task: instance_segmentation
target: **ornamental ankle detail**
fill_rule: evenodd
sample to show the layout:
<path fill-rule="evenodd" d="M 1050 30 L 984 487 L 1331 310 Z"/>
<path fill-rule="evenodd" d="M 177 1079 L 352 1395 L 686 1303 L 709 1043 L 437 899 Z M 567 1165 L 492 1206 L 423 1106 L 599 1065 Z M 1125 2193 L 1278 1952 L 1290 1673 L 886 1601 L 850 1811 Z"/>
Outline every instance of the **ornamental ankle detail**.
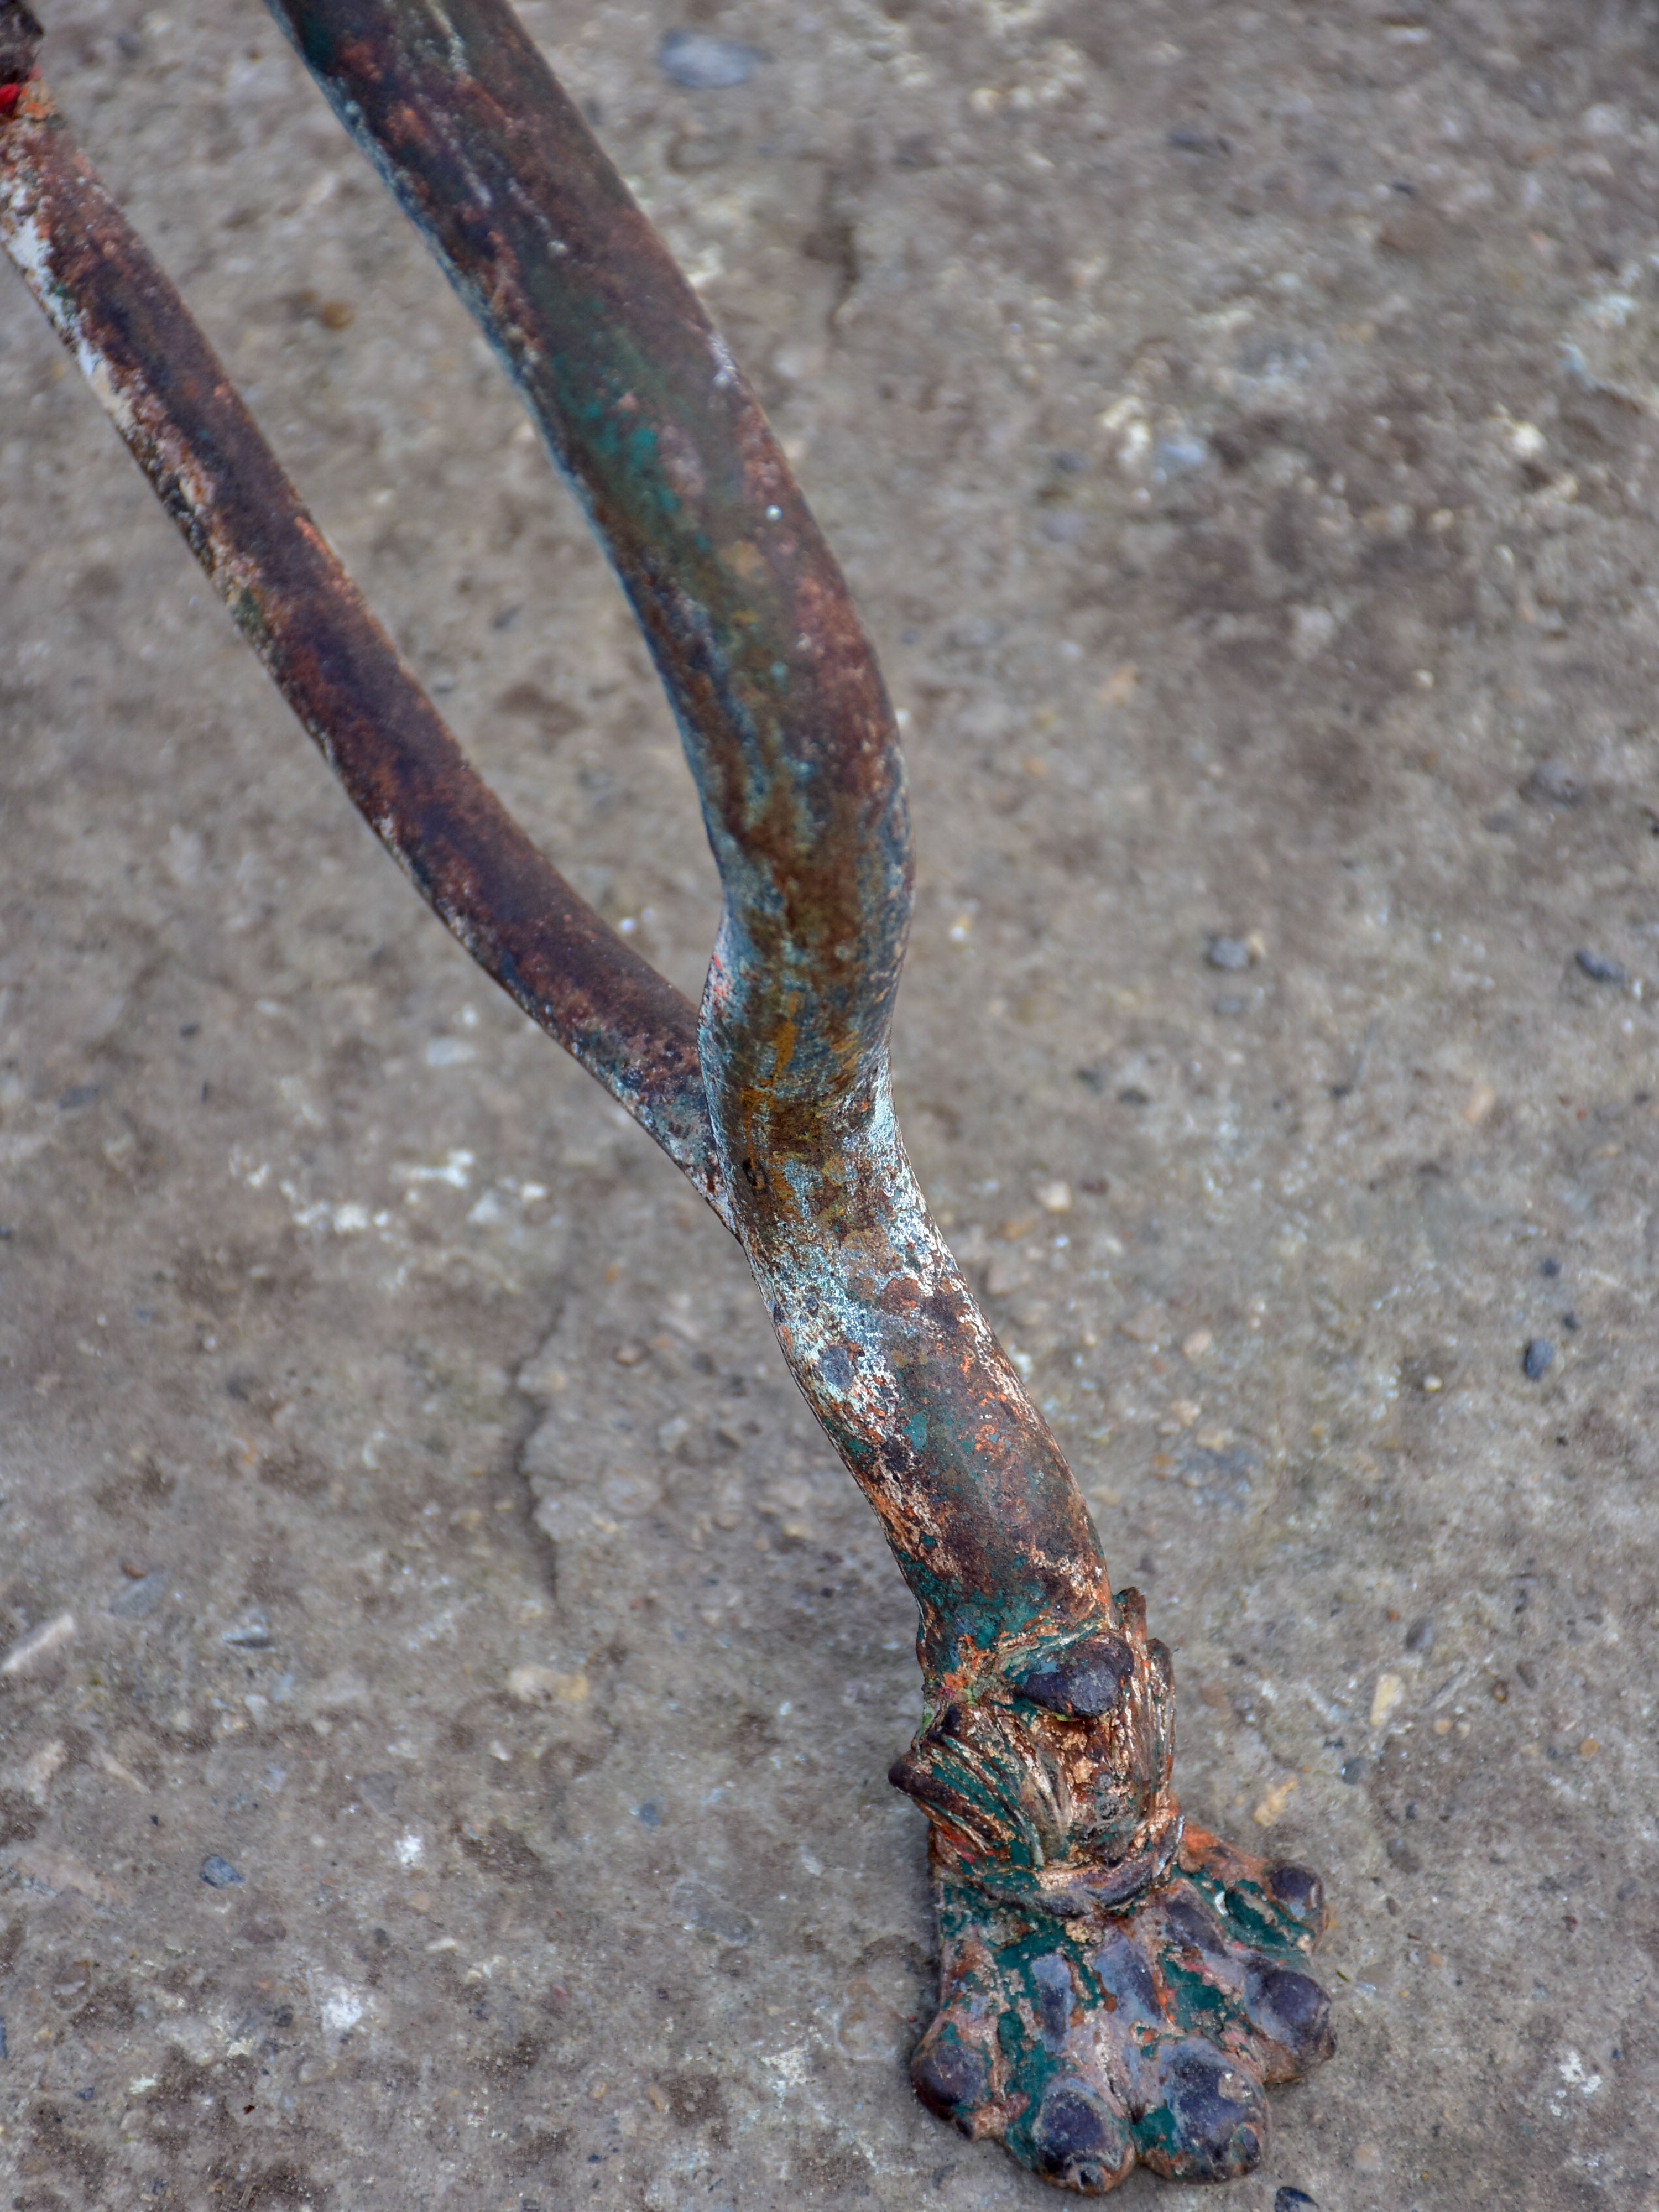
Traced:
<path fill-rule="evenodd" d="M 1132 1589 L 1114 1599 L 1115 1619 L 1069 1641 L 1005 1653 L 946 1689 L 890 1778 L 922 1807 L 931 1823 L 930 1863 L 942 1942 L 939 2009 L 912 2058 L 912 2079 L 921 2102 L 969 2137 L 997 2139 L 1045 2181 L 1103 2195 L 1142 2162 L 1166 2178 L 1191 2182 L 1236 2179 L 1259 2166 L 1267 2142 L 1266 2085 L 1297 2080 L 1334 2051 L 1328 1996 L 1303 1967 L 1326 1922 L 1322 1884 L 1308 1869 L 1247 1856 L 1183 1820 L 1171 1788 L 1174 1684 L 1169 1652 L 1146 1633 L 1144 1600 Z"/>

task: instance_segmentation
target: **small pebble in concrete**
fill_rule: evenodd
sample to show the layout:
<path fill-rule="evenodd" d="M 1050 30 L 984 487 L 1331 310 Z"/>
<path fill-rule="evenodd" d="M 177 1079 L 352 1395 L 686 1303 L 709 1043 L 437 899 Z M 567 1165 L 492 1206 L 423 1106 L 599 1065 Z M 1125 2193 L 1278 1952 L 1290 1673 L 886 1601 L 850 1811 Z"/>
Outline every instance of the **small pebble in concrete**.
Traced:
<path fill-rule="evenodd" d="M 1528 1341 L 1523 1352 L 1522 1370 L 1527 1378 L 1534 1381 L 1540 1379 L 1552 1364 L 1555 1355 L 1555 1347 L 1549 1340 L 1535 1338 Z"/>
<path fill-rule="evenodd" d="M 1559 1277 L 1561 1271 L 1561 1266 L 1559 1259 L 1552 1256 L 1547 1256 L 1539 1262 L 1539 1273 L 1544 1278 L 1552 1279 Z"/>
<path fill-rule="evenodd" d="M 1159 441 L 1154 453 L 1155 470 L 1166 477 L 1191 473 L 1203 467 L 1209 458 L 1209 447 L 1205 440 L 1189 432 L 1182 432 Z"/>
<path fill-rule="evenodd" d="M 1248 943 L 1242 938 L 1218 934 L 1211 936 L 1206 942 L 1206 958 L 1212 968 L 1229 972 L 1240 972 L 1250 965 L 1250 951 Z"/>
<path fill-rule="evenodd" d="M 521 1704 L 531 1705 L 556 1697 L 559 1679 L 552 1668 L 534 1662 L 511 1668 L 507 1677 L 507 1686 L 510 1695 Z"/>
<path fill-rule="evenodd" d="M 658 67 L 676 86 L 692 90 L 733 89 L 747 82 L 764 55 L 761 50 L 744 42 L 684 29 L 668 31 L 660 42 L 657 54 Z"/>
<path fill-rule="evenodd" d="M 7 2044 L 5 2026 L 3 2019 L 0 2019 L 0 2060 L 4 2060 L 9 2055 Z"/>
<path fill-rule="evenodd" d="M 226 1646 L 251 1650 L 263 1650 L 270 1648 L 273 1640 L 268 1624 L 261 1618 L 256 1617 L 224 1632 L 221 1640 Z"/>
<path fill-rule="evenodd" d="M 1575 955 L 1577 963 L 1583 972 L 1593 981 L 1613 985 L 1623 984 L 1627 979 L 1627 971 L 1621 964 L 1606 955 L 1590 949 L 1579 949 Z"/>
<path fill-rule="evenodd" d="M 1363 1780 L 1366 1769 L 1366 1761 L 1362 1756 L 1355 1756 L 1346 1760 L 1339 1770 L 1339 1778 L 1346 1784 L 1354 1787 Z"/>
<path fill-rule="evenodd" d="M 118 1618 L 134 1620 L 146 1618 L 161 1602 L 166 1594 L 168 1575 L 167 1569 L 154 1569 L 125 1583 L 110 1600 L 106 1610 Z"/>
<path fill-rule="evenodd" d="M 1473 1086 L 1462 1109 L 1462 1115 L 1466 1123 L 1472 1127 L 1480 1126 L 1489 1115 L 1497 1101 L 1496 1087 L 1488 1081 L 1480 1081 Z"/>
<path fill-rule="evenodd" d="M 41 1665 L 64 1645 L 75 1640 L 77 1629 L 74 1614 L 65 1610 L 28 1631 L 9 1647 L 0 1664 L 0 1675 L 24 1675 Z"/>
<path fill-rule="evenodd" d="M 1413 1622 L 1407 1630 L 1405 1640 L 1405 1649 L 1409 1652 L 1425 1656 L 1431 1649 L 1434 1640 L 1434 1623 L 1431 1616 L 1425 1614 Z"/>
<path fill-rule="evenodd" d="M 1526 788 L 1529 794 L 1559 805 L 1573 806 L 1581 803 L 1585 794 L 1584 782 L 1568 764 L 1558 759 L 1547 759 L 1538 763 L 1532 774 Z"/>
<path fill-rule="evenodd" d="M 242 1884 L 245 1877 L 231 1863 L 218 1854 L 210 1854 L 203 1862 L 200 1871 L 200 1879 L 209 1886 L 217 1888 Z"/>
<path fill-rule="evenodd" d="M 636 1808 L 635 1818 L 647 1829 L 654 1830 L 661 1826 L 663 1820 L 662 1808 L 656 1801 L 647 1801 Z"/>
<path fill-rule="evenodd" d="M 1277 2190 L 1273 2203 L 1273 2212 L 1320 2212 L 1316 2201 L 1302 2190 L 1286 2185 Z"/>
<path fill-rule="evenodd" d="M 1271 1827 L 1282 1815 L 1298 1785 L 1298 1777 L 1293 1773 L 1284 1777 L 1267 1790 L 1253 1810 L 1251 1817 L 1257 1825 L 1264 1828 Z"/>
<path fill-rule="evenodd" d="M 1235 994 L 1223 994 L 1213 1001 L 1213 1011 L 1217 1015 L 1224 1018 L 1237 1018 L 1246 1011 L 1246 1000 Z"/>

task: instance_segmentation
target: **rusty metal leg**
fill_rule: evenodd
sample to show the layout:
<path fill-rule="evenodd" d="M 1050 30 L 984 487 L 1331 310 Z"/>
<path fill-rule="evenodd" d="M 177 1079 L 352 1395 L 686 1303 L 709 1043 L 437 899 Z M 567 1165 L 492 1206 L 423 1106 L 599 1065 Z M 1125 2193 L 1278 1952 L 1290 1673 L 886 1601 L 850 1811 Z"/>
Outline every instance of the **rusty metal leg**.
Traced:
<path fill-rule="evenodd" d="M 885 692 L 848 592 L 746 384 L 694 296 L 514 15 L 495 0 L 272 0 L 273 10 L 489 333 L 604 542 L 658 662 L 697 783 L 726 900 L 690 1064 L 688 1008 L 587 914 L 478 784 L 323 544 L 185 313 L 68 142 L 37 79 L 17 0 L 2 0 L 0 62 L 0 234 L 269 667 L 375 828 L 482 963 L 634 1111 L 739 1235 L 798 1385 L 877 1512 L 918 1605 L 925 1719 L 891 1777 L 927 1813 L 943 1948 L 941 2004 L 912 2064 L 921 2100 L 969 2135 L 996 2137 L 1047 2180 L 1101 2194 L 1141 2161 L 1175 2179 L 1222 2180 L 1252 2170 L 1265 2143 L 1264 2084 L 1297 2077 L 1332 2048 L 1327 1999 L 1302 1966 L 1325 1921 L 1316 1877 L 1245 1856 L 1182 1821 L 1173 1790 L 1173 1672 L 1135 1591 L 1112 1592 L 1095 1529 L 1056 1443 L 976 1307 L 912 1176 L 892 1110 L 887 1042 L 909 915 L 911 858 L 902 764 Z"/>
<path fill-rule="evenodd" d="M 378 837 L 481 967 L 618 1098 L 726 1218 L 698 1060 L 696 1013 L 682 995 L 608 927 L 542 856 L 474 771 L 324 539 L 182 301 L 83 159 L 38 76 L 8 80 L 0 58 L 0 239 L 256 653 Z M 0 0 L 0 58 L 25 43 L 15 0 Z"/>

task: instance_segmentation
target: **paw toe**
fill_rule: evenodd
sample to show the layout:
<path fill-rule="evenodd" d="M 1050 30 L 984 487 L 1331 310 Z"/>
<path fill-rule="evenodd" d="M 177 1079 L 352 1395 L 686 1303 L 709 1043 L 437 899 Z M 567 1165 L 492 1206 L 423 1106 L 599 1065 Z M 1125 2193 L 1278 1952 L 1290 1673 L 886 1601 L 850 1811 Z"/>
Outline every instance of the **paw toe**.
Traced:
<path fill-rule="evenodd" d="M 975 2045 L 962 2041 L 948 2022 L 935 2031 L 931 2031 L 914 2054 L 911 2064 L 912 2084 L 918 2100 L 933 2113 L 970 2136 L 974 2132 L 974 2115 L 987 2100 L 991 2087 L 989 2063 L 985 2053 Z"/>
<path fill-rule="evenodd" d="M 1160 2105 L 1148 2111 L 1137 2127 L 1142 2160 L 1166 2178 L 1188 2182 L 1226 2182 L 1254 2172 L 1261 2160 L 1267 2134 L 1266 2102 L 1260 2082 L 1238 2063 L 1209 2044 L 1189 2039 L 1171 2045 L 1164 2055 L 1159 2069 Z"/>
<path fill-rule="evenodd" d="M 1336 2045 L 1330 2019 L 1331 2004 L 1327 1992 L 1311 1977 L 1291 1967 L 1265 1962 L 1252 1967 L 1247 1976 L 1246 2004 L 1251 2022 L 1260 2032 L 1288 2052 L 1298 2074 L 1331 2057 Z"/>
<path fill-rule="evenodd" d="M 1030 2124 L 1030 2162 L 1035 2171 L 1046 2180 L 1085 2193 L 1103 2194 L 1120 2179 L 1134 2160 L 1134 2148 L 1122 2119 L 1098 2095 L 1078 2081 L 1064 2078 L 1050 2082 Z"/>
<path fill-rule="evenodd" d="M 1317 1874 L 1304 1867 L 1287 1862 L 1272 1866 L 1267 1872 L 1267 1886 L 1276 1903 L 1297 1925 L 1316 1935 L 1323 1929 L 1326 1916 L 1324 1886 Z"/>

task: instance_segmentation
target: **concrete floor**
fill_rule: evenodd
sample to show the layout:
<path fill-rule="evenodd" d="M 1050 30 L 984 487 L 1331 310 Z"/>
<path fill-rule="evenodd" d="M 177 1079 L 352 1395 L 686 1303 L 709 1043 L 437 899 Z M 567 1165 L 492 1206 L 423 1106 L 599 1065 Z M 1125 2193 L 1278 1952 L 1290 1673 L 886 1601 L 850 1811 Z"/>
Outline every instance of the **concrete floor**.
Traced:
<path fill-rule="evenodd" d="M 1264 2212 L 1285 2186 L 1340 2212 L 1659 2206 L 1656 1712 L 1646 1673 L 1659 1587 L 1656 992 L 1658 988 L 1659 9 L 1626 0 L 1207 7 L 1200 0 L 742 0 L 684 9 L 539 1 L 525 10 L 753 374 L 860 595 L 908 722 L 921 879 L 897 1042 L 902 1112 L 922 1177 L 1177 1660 L 1182 1797 L 1195 1816 L 1326 1871 L 1340 2056 L 1276 2106 L 1267 2164 L 1225 2201 Z M 1049 2200 L 1000 2154 L 950 2136 L 911 2102 L 902 2059 L 932 1996 L 921 1819 L 883 1780 L 917 1714 L 912 1612 L 870 1517 L 795 1398 L 736 1249 L 635 1129 L 481 980 L 380 855 L 247 654 L 20 287 L 0 283 L 0 2170 L 13 2212 L 126 2208 L 1013 2208 Z M 615 590 L 460 310 L 257 9 L 58 0 L 46 64 L 94 158 L 185 290 L 338 546 L 497 787 L 586 893 L 691 992 L 712 933 L 715 886 L 670 726 Z M 661 32 L 684 21 L 765 50 L 742 86 L 686 91 L 657 65 Z"/>

